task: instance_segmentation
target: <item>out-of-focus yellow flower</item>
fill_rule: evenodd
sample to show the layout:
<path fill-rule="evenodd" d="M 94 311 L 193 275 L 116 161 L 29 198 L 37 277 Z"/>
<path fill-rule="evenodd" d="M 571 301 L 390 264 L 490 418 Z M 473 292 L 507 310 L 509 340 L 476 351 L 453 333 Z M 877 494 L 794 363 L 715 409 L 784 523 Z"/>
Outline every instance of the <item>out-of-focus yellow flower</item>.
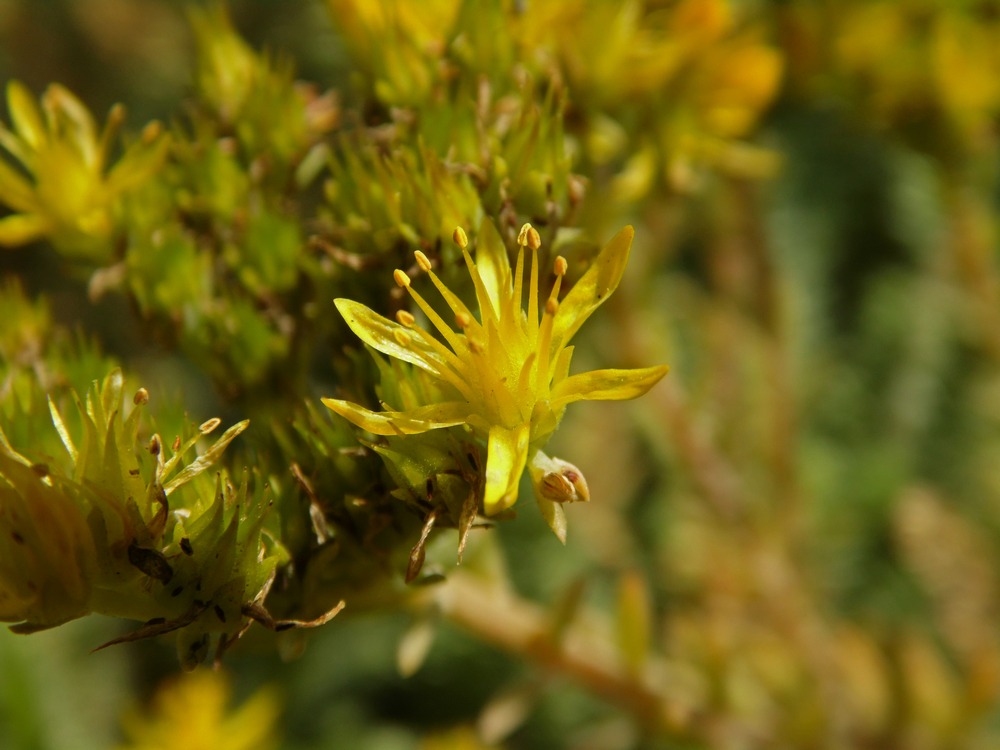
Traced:
<path fill-rule="evenodd" d="M 461 5 L 460 0 L 425 0 L 415 3 L 404 0 L 385 0 L 381 2 L 370 2 L 366 0 L 326 0 L 335 25 L 358 64 L 372 77 L 375 93 L 384 104 L 392 106 L 411 105 L 422 101 L 435 79 L 437 62 Z"/>
<path fill-rule="evenodd" d="M 231 691 L 229 681 L 223 673 L 201 669 L 169 681 L 160 688 L 148 713 L 131 713 L 124 718 L 123 727 L 128 741 L 118 750 L 267 750 L 278 746 L 274 728 L 279 712 L 278 698 L 272 690 L 264 689 L 258 691 L 236 709 L 230 709 Z"/>
<path fill-rule="evenodd" d="M 657 174 L 663 172 L 674 187 L 684 187 L 676 176 L 704 163 L 725 171 L 757 176 L 773 171 L 773 160 L 764 154 L 751 155 L 748 145 L 737 142 L 750 132 L 778 91 L 784 61 L 778 50 L 763 41 L 761 30 L 736 18 L 728 0 L 684 0 L 664 8 L 636 0 L 620 3 L 585 4 L 554 0 L 529 4 L 516 25 L 516 38 L 532 51 L 530 57 L 541 74 L 551 76 L 551 69 L 561 70 L 567 80 L 573 105 L 591 116 L 586 142 L 592 158 L 601 163 L 610 159 L 607 122 L 639 116 L 649 122 L 647 146 L 640 146 L 641 159 L 627 163 L 616 181 L 615 195 L 625 201 L 637 199 L 650 189 Z"/>
<path fill-rule="evenodd" d="M 882 2 L 848 2 L 822 11 L 810 6 L 800 11 L 801 27 L 814 41 L 832 35 L 831 58 L 823 83 L 836 82 L 840 94 L 850 98 L 855 109 L 866 110 L 879 123 L 916 136 L 921 144 L 934 143 L 945 152 L 976 150 L 995 140 L 990 134 L 1000 103 L 1000 22 L 964 3 Z M 936 134 L 936 138 L 926 138 L 927 132 Z"/>
<path fill-rule="evenodd" d="M 527 223 L 520 231 L 516 267 L 512 271 L 502 239 L 491 223 L 485 220 L 480 231 L 475 262 L 467 250 L 465 233 L 460 229 L 455 232 L 475 288 L 479 311 L 478 318 L 432 270 L 430 260 L 418 250 L 415 257 L 447 303 L 459 332 L 446 322 L 412 285 L 407 273 L 397 269 L 394 280 L 404 287 L 444 341 L 419 326 L 412 315 L 403 310 L 394 323 L 353 300 L 338 299 L 335 304 L 353 331 L 372 348 L 420 368 L 434 380 L 443 396 L 440 401 L 409 410 L 375 412 L 345 400 L 323 399 L 324 404 L 361 428 L 377 435 L 405 435 L 464 424 L 488 444 L 482 510 L 492 516 L 513 506 L 517 499 L 519 478 L 529 463 L 538 501 L 550 526 L 564 528 L 560 502 L 589 499 L 583 475 L 575 468 L 540 451 L 557 426 L 567 405 L 578 400 L 623 400 L 641 396 L 667 372 L 666 365 L 632 370 L 608 369 L 569 375 L 573 347 L 568 342 L 593 311 L 617 288 L 626 265 L 633 235 L 631 227 L 624 228 L 605 247 L 561 302 L 558 295 L 568 264 L 559 256 L 554 263 L 555 282 L 546 300 L 539 299 L 539 233 Z M 529 277 L 525 265 L 525 248 L 532 256 Z M 521 305 L 527 295 L 527 312 Z"/>
<path fill-rule="evenodd" d="M 146 127 L 140 139 L 132 144 L 113 167 L 107 168 L 109 156 L 124 116 L 124 110 L 118 106 L 112 109 L 104 129 L 99 132 L 91 114 L 77 98 L 61 85 L 51 85 L 44 94 L 39 108 L 26 88 L 16 80 L 7 85 L 7 97 L 13 131 L 0 124 L 0 147 L 16 164 L 0 159 L 0 201 L 15 212 L 0 220 L 0 245 L 17 246 L 46 237 L 69 256 L 94 262 L 106 261 L 110 254 L 121 196 L 153 174 L 163 162 L 168 140 L 156 122 Z"/>

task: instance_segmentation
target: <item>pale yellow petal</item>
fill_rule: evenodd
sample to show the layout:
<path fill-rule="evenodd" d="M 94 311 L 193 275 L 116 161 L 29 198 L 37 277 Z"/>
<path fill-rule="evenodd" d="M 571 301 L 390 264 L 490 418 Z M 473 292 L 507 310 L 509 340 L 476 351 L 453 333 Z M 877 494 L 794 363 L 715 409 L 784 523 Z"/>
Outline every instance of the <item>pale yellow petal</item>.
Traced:
<path fill-rule="evenodd" d="M 631 226 L 626 226 L 607 243 L 584 274 L 561 302 L 553 322 L 552 341 L 552 351 L 557 351 L 568 342 L 592 312 L 606 300 L 617 287 L 620 282 L 627 264 L 634 231 Z"/>
<path fill-rule="evenodd" d="M 0 219 L 0 246 L 6 246 L 11 247 L 25 244 L 42 238 L 51 228 L 50 222 L 39 214 L 15 214 Z"/>
<path fill-rule="evenodd" d="M 348 401 L 328 398 L 322 398 L 322 403 L 333 411 L 359 427 L 374 434 L 386 436 L 417 434 L 435 429 L 454 426 L 465 423 L 469 414 L 469 405 L 463 402 L 447 402 L 424 406 L 402 412 L 375 412 Z"/>
<path fill-rule="evenodd" d="M 569 403 L 580 400 L 627 400 L 642 396 L 666 374 L 669 368 L 664 365 L 640 369 L 610 369 L 590 371 L 571 376 L 561 381 L 553 388 L 551 402 L 554 409 Z"/>
<path fill-rule="evenodd" d="M 35 100 L 28 88 L 18 81 L 12 79 L 7 86 L 7 96 L 9 113 L 15 130 L 19 138 L 31 148 L 37 150 L 46 138 L 46 132 Z"/>
<path fill-rule="evenodd" d="M 485 490 L 483 504 L 485 515 L 491 516 L 510 508 L 517 500 L 519 482 L 527 461 L 527 454 L 529 438 L 529 425 L 525 424 L 511 430 L 500 426 L 493 426 L 489 432 Z"/>
<path fill-rule="evenodd" d="M 415 332 L 374 312 L 362 304 L 345 298 L 335 299 L 335 305 L 353 332 L 364 342 L 378 351 L 416 366 L 440 378 L 451 379 L 450 372 L 444 352 L 435 349 L 432 344 Z"/>
<path fill-rule="evenodd" d="M 490 219 L 484 219 L 481 223 L 477 240 L 475 261 L 485 290 L 494 310 L 503 310 L 501 300 L 509 297 L 512 293 L 511 270 L 506 248 L 502 238 Z"/>

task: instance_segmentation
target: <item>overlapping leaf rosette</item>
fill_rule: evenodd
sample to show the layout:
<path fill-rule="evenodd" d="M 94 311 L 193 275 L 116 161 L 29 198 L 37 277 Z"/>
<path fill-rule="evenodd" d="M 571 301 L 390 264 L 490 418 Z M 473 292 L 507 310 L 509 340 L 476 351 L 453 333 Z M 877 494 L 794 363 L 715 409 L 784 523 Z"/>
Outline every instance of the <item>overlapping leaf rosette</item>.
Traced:
<path fill-rule="evenodd" d="M 83 400 L 72 393 L 73 407 L 65 410 L 49 398 L 50 419 L 63 447 L 62 456 L 36 455 L 26 448 L 16 449 L 0 430 L 0 621 L 11 622 L 13 631 L 30 634 L 94 612 L 143 622 L 138 629 L 105 645 L 177 631 L 178 656 L 186 668 L 204 660 L 214 637 L 219 656 L 256 620 L 275 630 L 326 621 L 336 610 L 314 622 L 274 621 L 263 604 L 278 567 L 288 557 L 275 534 L 269 494 L 248 472 L 236 483 L 223 472 L 209 472 L 230 442 L 248 427 L 248 421 L 236 423 L 203 450 L 196 450 L 221 423 L 217 418 L 185 429 L 168 441 L 156 433 L 146 438 L 139 420 L 150 395 L 141 387 L 126 405 L 124 376 L 116 369 L 99 383 L 95 381 Z"/>

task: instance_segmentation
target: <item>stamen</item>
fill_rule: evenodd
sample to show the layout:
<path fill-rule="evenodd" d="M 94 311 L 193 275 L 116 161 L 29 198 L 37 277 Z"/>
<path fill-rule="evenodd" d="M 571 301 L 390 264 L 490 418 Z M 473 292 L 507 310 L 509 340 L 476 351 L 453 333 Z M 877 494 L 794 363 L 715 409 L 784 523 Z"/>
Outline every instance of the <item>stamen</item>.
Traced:
<path fill-rule="evenodd" d="M 514 275 L 514 293 L 513 302 L 515 311 L 520 311 L 522 302 L 523 284 L 524 252 L 524 246 L 519 243 L 518 249 L 518 253 Z"/>
<path fill-rule="evenodd" d="M 396 315 L 397 322 L 406 327 L 409 328 L 415 325 L 415 318 L 412 314 L 405 310 L 398 310 Z"/>
<path fill-rule="evenodd" d="M 536 250 L 540 248 L 541 244 L 540 234 L 532 227 L 530 223 L 525 223 L 520 230 L 517 240 L 519 245 L 528 247 L 532 250 Z"/>
<path fill-rule="evenodd" d="M 463 312 L 458 312 L 455 316 L 456 323 L 458 327 L 464 330 L 471 326 L 472 322 L 472 318 L 467 314 Z"/>
<path fill-rule="evenodd" d="M 530 281 L 527 318 L 528 316 L 529 334 L 532 338 L 537 337 L 538 329 L 538 279 L 539 273 L 538 268 L 539 262 L 537 248 L 532 248 L 531 276 Z"/>
<path fill-rule="evenodd" d="M 430 272 L 432 267 L 431 262 L 423 252 L 417 249 L 414 254 L 418 264 L 424 272 Z"/>
<path fill-rule="evenodd" d="M 417 250 L 417 261 L 428 274 L 437 289 L 456 316 L 461 314 L 467 316 L 471 322 L 475 321 L 465 303 L 445 285 L 435 273 L 431 269 L 430 264 L 426 257 Z M 428 264 L 424 266 L 425 261 Z"/>
<path fill-rule="evenodd" d="M 546 389 L 549 383 L 549 368 L 551 360 L 552 331 L 554 318 L 559 309 L 559 302 L 551 295 L 545 305 L 538 338 L 537 350 L 539 355 L 536 382 L 536 386 L 540 391 Z M 553 291 L 558 289 L 559 276 Z"/>
<path fill-rule="evenodd" d="M 558 297 L 561 286 L 562 280 L 567 271 L 568 265 L 565 259 L 561 256 L 556 257 L 553 270 L 556 278 L 549 296 L 549 302 L 553 301 L 558 302 Z M 545 308 L 548 309 L 548 301 Z"/>
<path fill-rule="evenodd" d="M 405 288 L 423 312 L 456 353 L 460 350 L 459 340 L 455 333 L 443 320 L 437 313 L 424 299 L 421 295 L 412 288 L 410 277 L 402 270 L 396 269 L 393 274 L 393 278 L 398 286 Z"/>
<path fill-rule="evenodd" d="M 462 227 L 458 226 L 454 231 L 453 236 L 453 240 L 462 250 L 468 246 L 468 238 L 466 233 Z"/>

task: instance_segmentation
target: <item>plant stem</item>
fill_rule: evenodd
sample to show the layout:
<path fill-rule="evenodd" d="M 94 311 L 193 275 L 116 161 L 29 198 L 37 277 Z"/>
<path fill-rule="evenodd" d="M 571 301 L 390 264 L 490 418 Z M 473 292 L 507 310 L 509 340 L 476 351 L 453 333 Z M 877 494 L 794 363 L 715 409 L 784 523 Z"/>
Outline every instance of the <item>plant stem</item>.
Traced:
<path fill-rule="evenodd" d="M 608 627 L 579 618 L 559 634 L 542 608 L 521 598 L 507 588 L 489 582 L 473 574 L 456 571 L 441 585 L 434 588 L 434 601 L 447 619 L 484 641 L 550 671 L 563 676 L 634 715 L 645 728 L 654 731 L 677 731 L 688 725 L 696 708 L 692 698 L 701 691 L 691 685 L 692 675 L 651 656 L 640 672 L 633 672 L 626 668 L 613 646 L 614 638 Z"/>

